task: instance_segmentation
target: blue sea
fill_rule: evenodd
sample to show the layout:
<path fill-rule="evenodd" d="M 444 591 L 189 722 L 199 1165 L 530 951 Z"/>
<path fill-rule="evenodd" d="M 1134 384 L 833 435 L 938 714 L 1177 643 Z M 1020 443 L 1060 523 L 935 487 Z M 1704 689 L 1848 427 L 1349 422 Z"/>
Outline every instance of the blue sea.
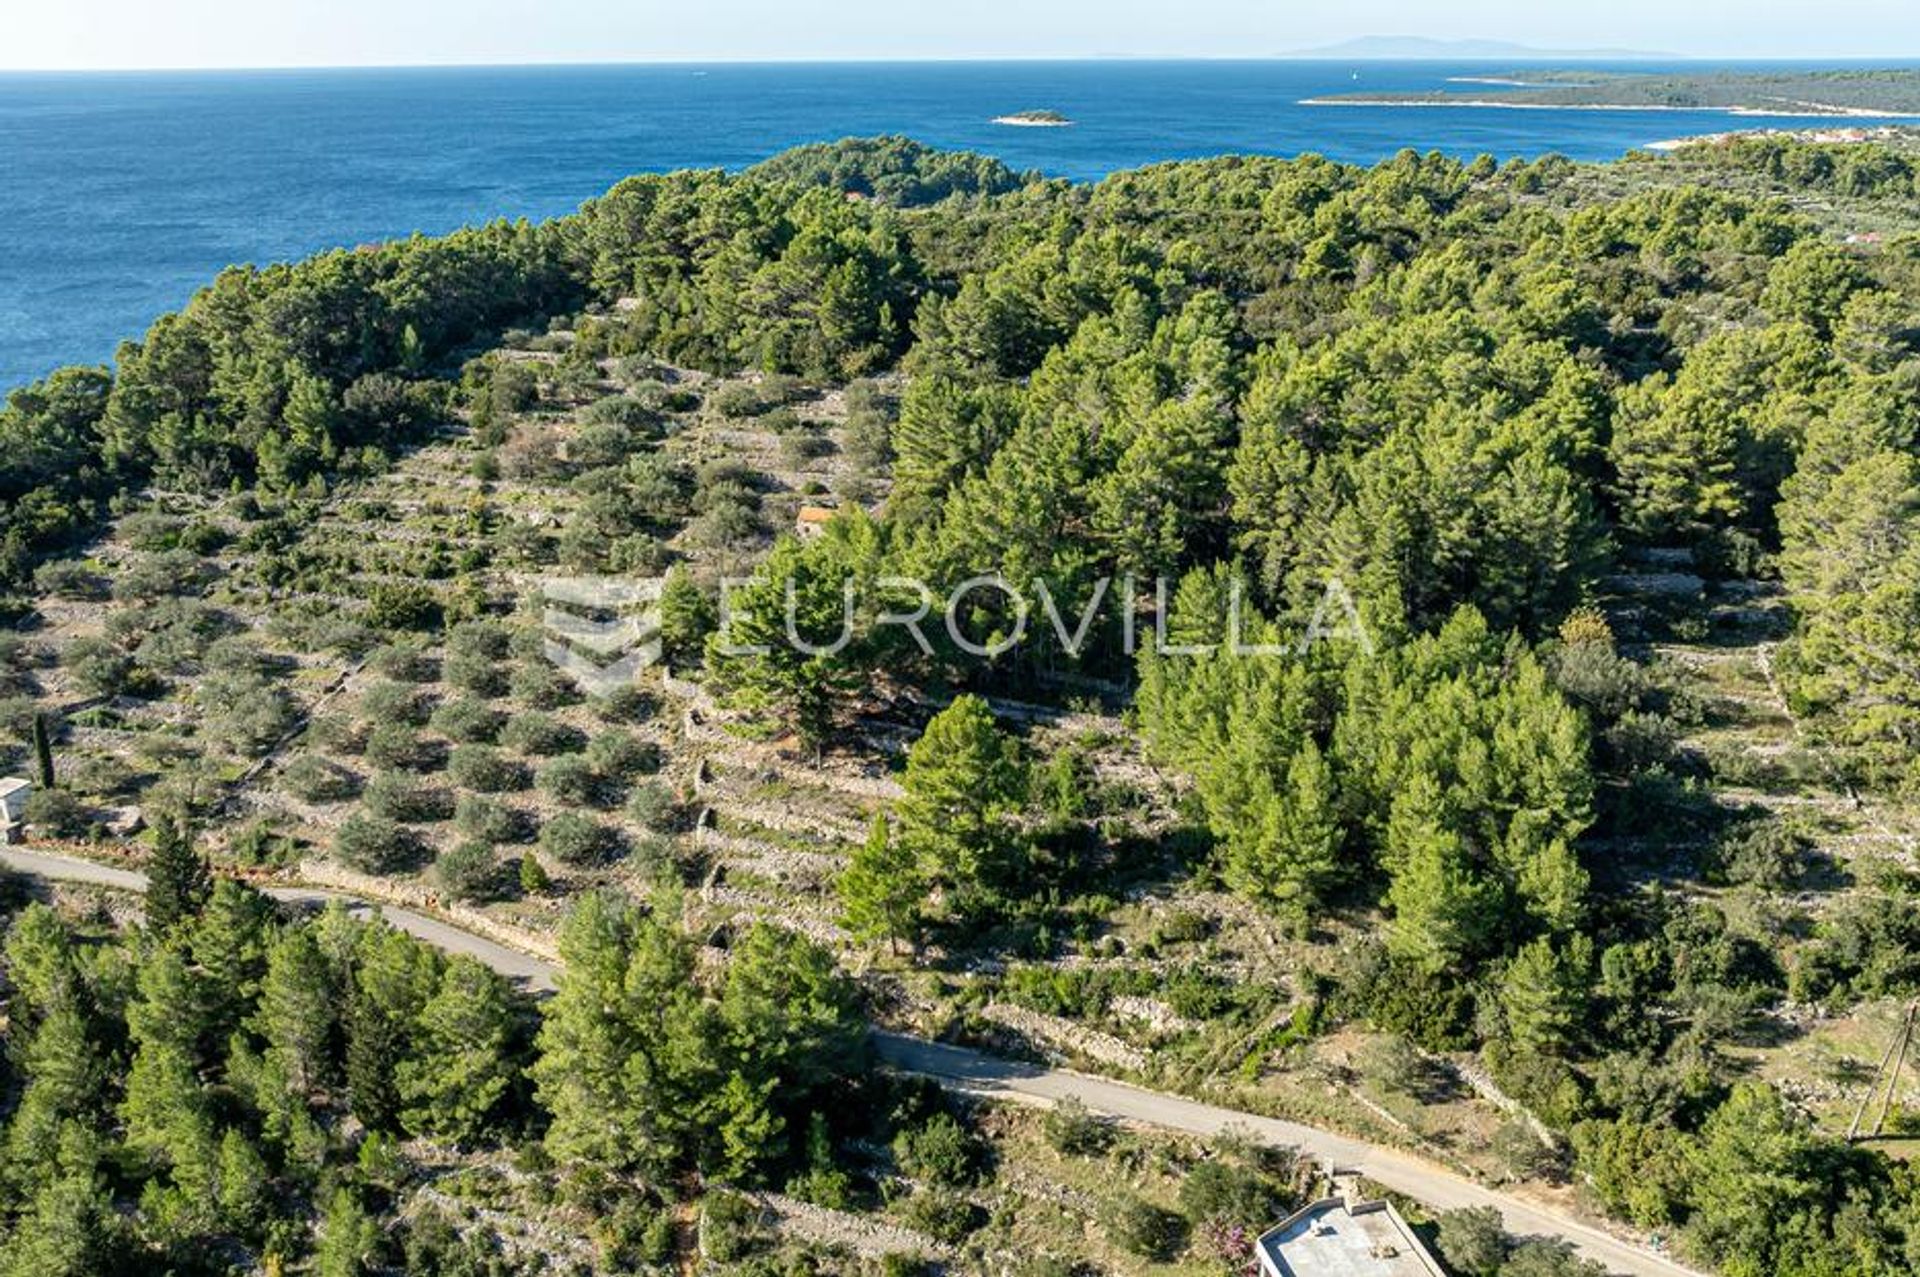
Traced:
<path fill-rule="evenodd" d="M 887 132 L 994 154 L 1018 167 L 1081 180 L 1156 161 L 1230 153 L 1319 154 L 1372 163 L 1408 146 L 1468 155 L 1610 158 L 1655 140 L 1768 123 L 1713 113 L 1304 106 L 1300 100 L 1325 93 L 1451 88 L 1485 96 L 1499 88 L 1453 82 L 1513 70 L 1485 63 L 1187 62 L 1085 62 L 609 66 L 170 73 L 0 74 L 0 391 L 67 363 L 101 361 L 228 263 L 281 261 L 318 251 L 504 217 L 548 218 L 568 212 L 628 174 L 692 166 L 740 168 L 797 143 Z M 1070 129 L 996 127 L 992 117 L 1027 109 L 1057 109 L 1077 121 Z"/>

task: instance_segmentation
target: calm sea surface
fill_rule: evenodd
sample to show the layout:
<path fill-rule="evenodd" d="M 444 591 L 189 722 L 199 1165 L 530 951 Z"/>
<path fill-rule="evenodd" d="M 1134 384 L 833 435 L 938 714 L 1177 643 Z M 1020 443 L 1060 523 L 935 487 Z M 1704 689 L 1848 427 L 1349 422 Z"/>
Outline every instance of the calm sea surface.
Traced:
<path fill-rule="evenodd" d="M 433 233 L 500 216 L 546 218 L 567 212 L 627 174 L 692 166 L 742 167 L 797 142 L 900 132 L 940 146 L 977 149 L 1052 175 L 1086 180 L 1146 162 L 1240 152 L 1289 155 L 1307 151 L 1368 163 L 1408 146 L 1451 153 L 1609 158 L 1654 140 L 1756 123 L 1715 113 L 1308 107 L 1300 99 L 1328 92 L 1440 88 L 1453 77 L 1499 75 L 1489 63 L 1117 62 L 647 66 L 101 74 L 0 74 L 0 390 L 72 362 L 100 361 L 230 262 L 266 262 L 421 231 Z M 1069 114 L 1074 128 L 995 127 L 994 115 L 1041 107 Z"/>

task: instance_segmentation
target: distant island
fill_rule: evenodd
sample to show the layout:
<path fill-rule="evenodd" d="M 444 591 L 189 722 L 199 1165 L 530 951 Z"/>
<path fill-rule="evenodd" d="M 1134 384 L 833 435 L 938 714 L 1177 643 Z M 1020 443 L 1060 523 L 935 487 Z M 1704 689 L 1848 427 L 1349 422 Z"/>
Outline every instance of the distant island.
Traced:
<path fill-rule="evenodd" d="M 1677 54 L 1620 49 L 1543 49 L 1507 41 L 1479 39 L 1448 40 L 1405 36 L 1369 36 L 1320 47 L 1283 53 L 1281 57 L 1307 59 L 1474 61 L 1489 60 L 1610 60 L 1615 61 L 1680 60 Z"/>
<path fill-rule="evenodd" d="M 1050 110 L 1029 110 L 995 117 L 990 122 L 997 125 L 1020 127 L 1066 127 L 1074 123 L 1070 118 L 1056 111 Z"/>
<path fill-rule="evenodd" d="M 1340 94 L 1304 100 L 1307 105 L 1433 106 L 1500 108 L 1559 108 L 1629 110 L 1703 110 L 1745 115 L 1806 115 L 1869 117 L 1920 115 L 1920 69 L 1883 69 L 1805 72 L 1718 72 L 1655 74 L 1610 73 L 1591 71 L 1543 71 L 1501 78 L 1475 79 L 1472 84 L 1501 87 L 1489 96 L 1449 90 L 1401 93 Z"/>

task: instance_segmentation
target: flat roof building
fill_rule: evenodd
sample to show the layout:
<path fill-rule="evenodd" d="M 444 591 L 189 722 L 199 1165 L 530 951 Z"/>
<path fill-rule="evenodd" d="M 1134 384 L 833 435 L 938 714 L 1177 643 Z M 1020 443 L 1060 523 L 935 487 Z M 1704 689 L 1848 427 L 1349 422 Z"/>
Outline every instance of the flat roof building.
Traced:
<path fill-rule="evenodd" d="M 1263 1277 L 1446 1277 L 1445 1273 L 1396 1209 L 1386 1201 L 1360 1201 L 1333 1196 L 1308 1205 L 1259 1238 L 1255 1248 Z"/>
<path fill-rule="evenodd" d="M 0 843 L 10 841 L 14 830 L 24 821 L 27 800 L 32 790 L 30 782 L 21 778 L 0 778 Z"/>

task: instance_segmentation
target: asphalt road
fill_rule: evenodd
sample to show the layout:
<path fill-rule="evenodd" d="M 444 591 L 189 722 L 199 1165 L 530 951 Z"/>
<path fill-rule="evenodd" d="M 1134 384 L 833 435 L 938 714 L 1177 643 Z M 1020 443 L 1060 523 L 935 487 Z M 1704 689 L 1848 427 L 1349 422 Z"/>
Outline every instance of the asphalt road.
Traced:
<path fill-rule="evenodd" d="M 552 991 L 557 968 L 553 964 L 423 914 L 387 904 L 376 905 L 347 893 L 322 888 L 264 887 L 266 895 L 289 904 L 322 907 L 335 900 L 343 901 L 354 916 L 367 917 L 377 912 L 390 924 L 446 952 L 469 955 L 532 992 Z M 138 872 L 65 856 L 31 851 L 17 847 L 0 847 L 0 867 L 33 877 L 91 884 L 144 893 L 147 878 Z"/>
<path fill-rule="evenodd" d="M 1086 1074 L 1012 1061 L 961 1048 L 895 1034 L 875 1033 L 879 1057 L 894 1068 L 927 1075 L 969 1092 L 1045 1104 L 1075 1096 L 1091 1110 L 1138 1123 L 1207 1137 L 1230 1127 L 1355 1172 L 1440 1211 L 1489 1205 L 1500 1211 L 1509 1232 L 1520 1236 L 1558 1238 L 1571 1243 L 1579 1253 L 1614 1272 L 1641 1277 L 1701 1277 L 1696 1271 L 1543 1206 L 1488 1188 L 1415 1156 L 1292 1122 L 1227 1109 Z"/>
<path fill-rule="evenodd" d="M 1044 1105 L 1075 1096 L 1090 1109 L 1129 1121 L 1208 1137 L 1230 1126 L 1362 1175 L 1439 1210 L 1489 1205 L 1500 1212 L 1510 1233 L 1564 1239 L 1583 1256 L 1631 1277 L 1701 1277 L 1696 1271 L 1543 1206 L 1483 1186 L 1444 1168 L 1408 1154 L 1292 1122 L 1235 1111 L 1086 1074 L 1011 1061 L 961 1048 L 890 1033 L 874 1034 L 879 1057 L 891 1067 L 932 1077 L 959 1090 Z M 342 899 L 357 916 L 379 913 L 387 922 L 447 952 L 467 954 L 535 992 L 554 988 L 555 965 L 422 914 L 320 888 L 267 888 L 268 895 L 288 903 L 318 905 Z M 137 892 L 146 890 L 145 875 L 76 858 L 0 846 L 0 867 L 33 877 L 87 883 Z"/>

